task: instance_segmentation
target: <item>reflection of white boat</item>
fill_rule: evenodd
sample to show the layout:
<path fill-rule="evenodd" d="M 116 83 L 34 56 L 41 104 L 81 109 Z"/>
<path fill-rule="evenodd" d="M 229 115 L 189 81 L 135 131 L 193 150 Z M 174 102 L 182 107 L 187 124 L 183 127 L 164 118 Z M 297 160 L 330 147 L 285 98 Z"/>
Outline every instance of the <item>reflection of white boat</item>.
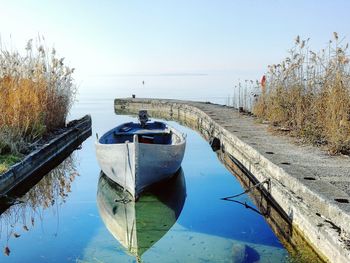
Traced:
<path fill-rule="evenodd" d="M 123 187 L 136 199 L 143 190 L 154 183 L 167 178 L 176 172 L 180 167 L 184 154 L 186 141 L 184 135 L 178 131 L 162 122 L 148 122 L 147 111 L 140 111 L 139 117 L 140 123 L 125 123 L 105 133 L 96 143 L 96 153 L 97 159 L 102 170 L 109 178 Z"/>
<path fill-rule="evenodd" d="M 155 184 L 136 202 L 121 202 L 117 200 L 124 200 L 126 193 L 123 188 L 116 184 L 101 172 L 98 184 L 97 199 L 97 203 L 100 215 L 110 233 L 133 255 L 139 258 L 147 250 L 155 243 L 162 238 L 173 225 L 180 214 L 186 197 L 186 187 L 182 169 L 180 169 L 173 177 L 166 181 Z"/>

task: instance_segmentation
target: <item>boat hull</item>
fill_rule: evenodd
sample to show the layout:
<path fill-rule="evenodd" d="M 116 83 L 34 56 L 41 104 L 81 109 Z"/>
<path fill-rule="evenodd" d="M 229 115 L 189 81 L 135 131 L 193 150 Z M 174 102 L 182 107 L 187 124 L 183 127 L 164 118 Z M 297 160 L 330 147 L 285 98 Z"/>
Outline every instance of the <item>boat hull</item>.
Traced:
<path fill-rule="evenodd" d="M 104 144 L 96 143 L 96 154 L 99 165 L 101 169 L 110 179 L 124 188 L 135 198 L 136 193 L 135 188 L 135 176 L 136 172 L 135 155 L 135 143 L 121 144 Z"/>
<path fill-rule="evenodd" d="M 186 143 L 184 140 L 176 144 L 167 145 L 157 144 L 151 144 L 135 142 L 118 144 L 102 144 L 96 141 L 96 154 L 98 162 L 103 172 L 112 180 L 124 188 L 136 199 L 137 199 L 143 190 L 149 186 L 159 181 L 164 180 L 170 177 L 180 168 L 184 155 Z"/>
<path fill-rule="evenodd" d="M 175 145 L 157 145 L 136 143 L 135 152 L 136 159 L 135 163 L 136 185 L 135 184 L 136 193 L 140 193 L 146 188 L 154 183 L 159 181 L 164 180 L 170 177 L 180 168 L 182 160 L 184 155 L 185 147 L 185 141 L 181 144 Z"/>

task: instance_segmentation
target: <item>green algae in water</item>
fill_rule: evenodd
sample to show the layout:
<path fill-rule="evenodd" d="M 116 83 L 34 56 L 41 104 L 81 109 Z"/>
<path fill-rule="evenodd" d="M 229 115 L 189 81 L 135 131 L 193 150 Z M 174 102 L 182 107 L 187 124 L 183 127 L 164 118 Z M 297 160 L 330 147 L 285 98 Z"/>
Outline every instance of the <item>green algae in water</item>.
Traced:
<path fill-rule="evenodd" d="M 212 152 L 208 144 L 197 134 L 193 131 L 175 123 L 170 124 L 183 132 L 187 133 L 187 149 L 182 165 L 185 174 L 186 184 L 186 201 L 182 209 L 174 208 L 176 202 L 181 204 L 177 199 L 164 201 L 167 195 L 157 195 L 157 198 L 151 200 L 162 202 L 161 206 L 167 203 L 166 210 L 171 206 L 173 211 L 182 211 L 175 223 L 171 219 L 169 229 L 157 242 L 155 237 L 154 242 L 149 246 L 142 246 L 144 250 L 139 258 L 142 262 L 231 262 L 245 260 L 255 260 L 259 257 L 259 262 L 295 262 L 281 243 L 266 223 L 263 217 L 239 205 L 221 201 L 220 198 L 242 192 L 243 190 L 233 175 L 227 171 L 217 159 L 216 154 Z M 96 163 L 96 158 L 93 149 L 94 138 L 90 138 L 84 143 L 78 159 L 78 175 L 63 205 L 55 199 L 56 212 L 47 209 L 45 216 L 40 213 L 34 214 L 36 225 L 27 232 L 22 230 L 20 238 L 11 238 L 9 244 L 11 251 L 10 256 L 1 256 L 0 262 L 133 262 L 138 259 L 111 234 L 99 213 L 96 203 L 97 182 L 100 171 Z M 104 102 L 98 103 L 87 103 L 83 108 L 84 114 L 88 108 L 94 119 L 93 127 L 100 135 L 105 130 L 110 129 L 111 123 L 121 123 L 131 121 L 129 117 L 111 116 L 110 104 Z M 3 226 L 2 244 L 6 245 L 6 221 L 2 220 Z M 248 196 L 243 200 L 252 205 Z M 295 261 L 299 262 L 316 262 L 314 261 Z"/>
<path fill-rule="evenodd" d="M 130 256 L 125 258 L 126 263 L 135 260 L 145 262 L 267 262 L 283 262 L 288 254 L 284 249 L 276 247 L 243 242 L 227 238 L 196 232 L 186 228 L 175 222 L 181 211 L 185 197 L 185 189 L 182 173 L 173 178 L 171 182 L 146 193 L 136 202 L 121 203 L 116 201 L 124 198 L 127 193 L 123 192 L 122 188 L 112 182 L 104 175 L 100 176 L 97 199 L 100 214 L 108 230 L 115 237 L 108 242 L 98 242 L 89 246 L 85 251 L 85 259 L 93 257 L 105 262 L 112 262 L 111 254 L 114 242 L 116 247 L 119 243 Z"/>
<path fill-rule="evenodd" d="M 110 233 L 120 242 L 131 255 L 139 258 L 151 247 L 166 234 L 169 229 L 173 226 L 180 213 L 184 203 L 186 193 L 185 188 L 185 184 L 182 169 L 173 178 L 165 182 L 155 185 L 136 202 L 132 201 L 121 201 L 131 199 L 131 196 L 118 185 L 109 180 L 104 174 L 101 174 L 98 186 L 97 202 L 101 217 Z"/>

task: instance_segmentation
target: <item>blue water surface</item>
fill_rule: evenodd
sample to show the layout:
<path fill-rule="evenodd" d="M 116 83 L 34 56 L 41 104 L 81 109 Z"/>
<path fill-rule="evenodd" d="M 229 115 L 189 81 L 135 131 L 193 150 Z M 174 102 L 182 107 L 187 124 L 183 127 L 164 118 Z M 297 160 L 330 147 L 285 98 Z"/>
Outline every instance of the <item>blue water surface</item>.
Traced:
<path fill-rule="evenodd" d="M 236 179 L 220 162 L 205 140 L 197 132 L 173 122 L 169 122 L 174 127 L 187 134 L 187 146 L 182 166 L 186 184 L 186 199 L 179 218 L 163 237 L 138 258 L 131 254 L 123 245 L 119 243 L 106 227 L 100 216 L 96 202 L 97 187 L 100 170 L 95 157 L 94 144 L 97 132 L 100 136 L 111 128 L 124 122 L 134 120 L 132 117 L 115 115 L 113 105 L 113 97 L 95 100 L 89 99 L 79 101 L 73 109 L 70 118 L 74 119 L 90 112 L 93 122 L 93 135 L 84 142 L 81 149 L 76 151 L 62 165 L 68 166 L 56 175 L 47 176 L 54 179 L 39 182 L 40 189 L 34 188 L 20 199 L 24 202 L 12 206 L 0 215 L 1 236 L 0 244 L 4 252 L 0 257 L 0 262 L 173 262 L 284 262 L 288 254 L 261 215 L 238 204 L 221 200 L 221 198 L 239 193 L 244 191 Z M 241 196 L 240 200 L 254 206 L 247 196 Z"/>

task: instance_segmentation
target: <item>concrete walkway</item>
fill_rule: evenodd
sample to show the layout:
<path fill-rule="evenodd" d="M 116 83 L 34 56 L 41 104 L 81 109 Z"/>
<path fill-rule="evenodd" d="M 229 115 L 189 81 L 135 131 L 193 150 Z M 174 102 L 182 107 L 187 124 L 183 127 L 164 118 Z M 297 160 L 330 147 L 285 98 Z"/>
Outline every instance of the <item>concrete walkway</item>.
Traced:
<path fill-rule="evenodd" d="M 115 99 L 115 110 L 124 110 L 130 112 L 136 112 L 140 109 L 148 109 L 152 113 L 165 117 L 170 117 L 181 122 L 191 123 L 190 127 L 195 127 L 205 138 L 214 137 L 219 138 L 225 150 L 240 162 L 261 182 L 267 179 L 271 179 L 271 195 L 287 214 L 295 227 L 301 232 L 307 241 L 322 257 L 331 262 L 350 262 L 350 158 L 346 156 L 330 156 L 320 149 L 312 146 L 296 145 L 295 139 L 274 134 L 268 131 L 268 125 L 259 124 L 255 118 L 241 114 L 232 108 L 215 104 L 186 101 L 146 99 Z"/>

